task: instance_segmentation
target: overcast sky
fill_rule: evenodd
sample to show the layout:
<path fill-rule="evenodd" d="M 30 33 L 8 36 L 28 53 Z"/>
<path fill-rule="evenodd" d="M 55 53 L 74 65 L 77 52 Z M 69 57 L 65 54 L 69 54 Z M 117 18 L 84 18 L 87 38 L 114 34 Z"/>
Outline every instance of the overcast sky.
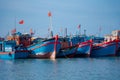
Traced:
<path fill-rule="evenodd" d="M 50 23 L 48 15 L 48 11 L 51 11 L 52 15 L 52 22 L 54 35 L 57 34 L 62 35 L 63 30 L 66 28 L 68 29 L 68 34 L 76 34 L 78 31 L 78 25 L 81 24 L 81 34 L 86 29 L 88 35 L 98 35 L 99 33 L 99 28 L 101 28 L 101 36 L 105 35 L 106 34 L 110 34 L 112 30 L 116 30 L 119 29 L 120 31 L 120 0 L 0 0 L 0 36 L 3 36 L 7 35 L 8 32 L 11 33 L 11 30 L 15 28 L 15 23 L 17 31 L 24 33 L 29 33 L 30 29 L 32 28 L 35 32 L 35 36 L 46 37 L 48 33 L 49 23 Z M 20 26 L 19 22 L 20 20 L 24 20 L 24 24 L 21 24 Z"/>

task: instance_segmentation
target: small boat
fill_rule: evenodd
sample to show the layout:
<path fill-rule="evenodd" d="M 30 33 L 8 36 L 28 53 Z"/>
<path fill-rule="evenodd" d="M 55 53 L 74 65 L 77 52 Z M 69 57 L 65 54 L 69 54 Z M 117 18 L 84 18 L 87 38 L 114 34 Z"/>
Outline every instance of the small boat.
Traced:
<path fill-rule="evenodd" d="M 56 54 L 56 58 L 70 58 L 74 57 L 75 54 L 77 50 L 77 46 L 70 45 L 71 40 L 70 42 L 69 39 L 70 38 L 65 37 L 63 38 L 59 38 L 60 42 L 60 49 L 58 53 Z"/>
<path fill-rule="evenodd" d="M 111 56 L 115 56 L 116 54 L 116 40 L 112 41 L 106 42 L 95 44 L 93 44 L 92 50 L 90 56 L 93 57 L 100 57 Z"/>
<path fill-rule="evenodd" d="M 76 51 L 76 56 L 74 57 L 89 57 L 91 52 L 92 46 L 92 40 L 87 40 L 89 41 L 82 42 L 78 44 L 77 53 Z"/>
<path fill-rule="evenodd" d="M 25 47 L 21 45 L 16 45 L 16 42 L 14 41 L 0 41 L 0 59 L 20 59 L 27 58 L 29 54 L 29 52 L 26 47 Z"/>
<path fill-rule="evenodd" d="M 60 47 L 60 43 L 58 39 L 58 34 L 57 36 L 52 38 L 48 39 L 42 41 L 41 39 L 41 41 L 31 45 L 27 47 L 28 51 L 29 49 L 31 53 L 30 52 L 29 58 L 34 58 L 47 59 L 55 59 L 56 57 L 56 53 L 59 51 Z"/>
<path fill-rule="evenodd" d="M 60 49 L 59 53 L 56 54 L 56 57 L 59 58 L 73 58 L 75 55 L 77 50 L 77 46 L 72 46 L 62 49 Z"/>

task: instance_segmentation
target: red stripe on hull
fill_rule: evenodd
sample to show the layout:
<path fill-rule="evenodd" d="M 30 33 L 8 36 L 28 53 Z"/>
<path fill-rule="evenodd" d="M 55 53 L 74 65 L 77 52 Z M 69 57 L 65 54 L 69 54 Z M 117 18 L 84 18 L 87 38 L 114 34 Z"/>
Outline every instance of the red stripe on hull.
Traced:
<path fill-rule="evenodd" d="M 0 54 L 14 54 L 14 52 L 0 52 Z"/>

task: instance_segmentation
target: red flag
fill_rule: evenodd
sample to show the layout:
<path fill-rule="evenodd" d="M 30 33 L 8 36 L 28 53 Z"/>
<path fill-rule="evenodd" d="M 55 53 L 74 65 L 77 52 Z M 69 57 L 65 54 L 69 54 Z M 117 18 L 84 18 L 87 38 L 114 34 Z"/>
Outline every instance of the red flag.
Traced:
<path fill-rule="evenodd" d="M 20 24 L 24 24 L 24 20 L 20 20 L 19 23 Z"/>
<path fill-rule="evenodd" d="M 14 28 L 11 32 L 12 34 L 16 33 L 16 28 Z"/>
<path fill-rule="evenodd" d="M 51 17 L 52 15 L 50 11 L 48 13 L 48 17 Z"/>
<path fill-rule="evenodd" d="M 79 23 L 78 28 L 79 30 L 81 26 L 81 25 Z"/>

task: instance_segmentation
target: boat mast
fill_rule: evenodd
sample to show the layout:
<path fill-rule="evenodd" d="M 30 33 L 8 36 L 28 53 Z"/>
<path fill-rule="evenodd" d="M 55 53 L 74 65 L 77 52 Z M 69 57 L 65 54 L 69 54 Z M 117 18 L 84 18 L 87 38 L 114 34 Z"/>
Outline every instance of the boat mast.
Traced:
<path fill-rule="evenodd" d="M 53 33 L 52 20 L 52 15 L 50 11 L 48 13 L 49 21 L 51 22 L 49 23 L 50 31 L 50 37 L 53 37 Z"/>
<path fill-rule="evenodd" d="M 81 30 L 80 32 L 81 28 L 80 30 L 81 26 L 79 23 L 78 28 L 78 35 L 81 35 Z"/>

